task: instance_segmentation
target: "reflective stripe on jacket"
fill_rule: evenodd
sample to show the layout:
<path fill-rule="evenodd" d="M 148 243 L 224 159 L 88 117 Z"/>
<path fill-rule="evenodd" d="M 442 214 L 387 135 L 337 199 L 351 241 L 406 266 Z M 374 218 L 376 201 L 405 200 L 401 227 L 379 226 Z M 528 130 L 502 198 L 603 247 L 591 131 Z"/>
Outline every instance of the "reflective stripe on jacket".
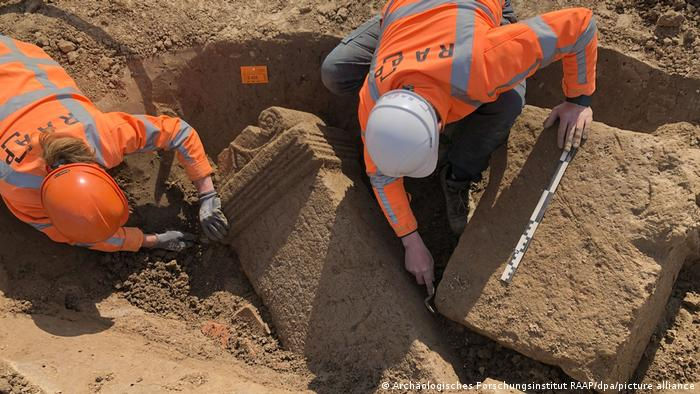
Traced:
<path fill-rule="evenodd" d="M 0 194 L 10 210 L 16 217 L 43 232 L 55 241 L 75 244 L 58 232 L 52 225 L 41 203 L 40 186 L 47 173 L 47 163 L 43 162 L 39 137 L 42 133 L 59 132 L 83 139 L 95 152 L 98 163 L 106 168 L 113 168 L 121 163 L 126 154 L 159 150 L 176 150 L 178 158 L 192 180 L 200 179 L 213 173 L 198 135 L 195 130 L 182 120 L 163 116 L 134 116 L 123 113 L 102 113 L 81 92 L 63 68 L 38 47 L 0 35 L 0 134 Z M 111 238 L 99 244 L 81 246 L 103 251 L 138 250 L 141 246 L 143 233 L 137 228 L 122 228 Z"/>
<path fill-rule="evenodd" d="M 411 89 L 425 98 L 433 105 L 444 124 L 455 122 L 470 114 L 482 104 L 495 101 L 501 93 L 510 90 L 539 69 L 557 60 L 562 60 L 564 70 L 562 86 L 564 94 L 568 99 L 586 101 L 595 90 L 595 77 L 597 57 L 597 31 L 592 12 L 584 8 L 576 8 L 547 13 L 518 23 L 500 26 L 504 0 L 392 0 L 384 8 L 378 48 L 375 52 L 368 76 L 361 91 L 358 115 L 363 135 L 369 115 L 377 99 L 387 91 L 403 88 Z M 398 236 L 404 236 L 416 230 L 417 226 L 401 179 L 388 177 L 380 173 L 365 148 L 366 167 L 378 199 L 387 219 Z"/>

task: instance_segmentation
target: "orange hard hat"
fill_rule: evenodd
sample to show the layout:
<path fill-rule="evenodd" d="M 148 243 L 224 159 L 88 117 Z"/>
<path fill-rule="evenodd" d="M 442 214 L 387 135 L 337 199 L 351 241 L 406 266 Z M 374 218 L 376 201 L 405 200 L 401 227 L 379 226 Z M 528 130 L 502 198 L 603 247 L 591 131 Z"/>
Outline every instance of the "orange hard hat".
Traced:
<path fill-rule="evenodd" d="M 48 174 L 41 185 L 41 193 L 42 203 L 53 225 L 60 233 L 73 242 L 84 244 L 103 242 L 115 234 L 121 226 L 125 224 L 129 216 L 129 210 L 128 203 L 124 194 L 112 177 L 101 168 L 94 164 L 77 163 L 59 167 Z"/>

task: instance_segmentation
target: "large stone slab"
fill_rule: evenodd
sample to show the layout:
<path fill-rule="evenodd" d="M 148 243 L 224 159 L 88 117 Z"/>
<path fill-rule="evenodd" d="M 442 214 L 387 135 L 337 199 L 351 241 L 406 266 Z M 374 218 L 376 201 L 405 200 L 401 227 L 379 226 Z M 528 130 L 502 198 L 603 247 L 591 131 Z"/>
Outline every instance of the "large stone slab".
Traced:
<path fill-rule="evenodd" d="M 261 114 L 259 127 L 246 128 L 220 157 L 230 170 L 221 190 L 225 211 L 233 224 L 227 241 L 238 253 L 243 269 L 270 312 L 273 324 L 286 347 L 307 356 L 313 371 L 317 365 L 342 367 L 345 374 L 355 374 L 363 386 L 357 390 L 375 389 L 382 378 L 394 381 L 405 379 L 439 382 L 459 382 L 450 363 L 452 351 L 440 344 L 441 329 L 424 307 L 421 291 L 403 271 L 401 247 L 384 220 L 368 189 L 360 180 L 359 151 L 350 134 L 341 130 L 325 127 L 320 120 L 279 108 L 271 108 Z M 262 143 L 259 136 L 269 136 L 269 142 Z"/>
<path fill-rule="evenodd" d="M 665 127 L 662 135 L 655 136 L 616 129 L 597 123 L 592 126 L 590 138 L 571 164 L 512 283 L 505 286 L 499 278 L 544 189 L 554 173 L 560 153 L 556 146 L 554 129 L 541 131 L 547 111 L 528 106 L 513 129 L 508 148 L 497 153 L 492 161 L 489 183 L 459 244 L 450 260 L 437 293 L 436 305 L 444 315 L 532 358 L 559 366 L 569 375 L 582 381 L 624 382 L 632 375 L 663 312 L 677 274 L 686 260 L 698 255 L 699 183 L 700 158 L 697 129 L 683 125 Z"/>

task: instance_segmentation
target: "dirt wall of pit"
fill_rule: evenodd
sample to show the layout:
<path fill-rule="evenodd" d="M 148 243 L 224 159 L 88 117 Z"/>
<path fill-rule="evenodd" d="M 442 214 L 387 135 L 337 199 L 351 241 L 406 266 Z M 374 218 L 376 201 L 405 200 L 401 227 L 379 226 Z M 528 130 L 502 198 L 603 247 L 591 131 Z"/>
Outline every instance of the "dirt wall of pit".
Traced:
<path fill-rule="evenodd" d="M 358 151 L 352 137 L 342 130 L 327 127 L 315 116 L 279 108 L 270 108 L 261 114 L 259 128 L 248 128 L 232 143 L 232 155 L 221 155 L 222 159 L 238 158 L 221 189 L 226 214 L 234 219 L 229 242 L 239 255 L 244 270 L 270 311 L 273 321 L 285 346 L 306 356 L 312 365 L 333 365 L 355 376 L 372 391 L 381 378 L 406 379 L 440 382 L 457 382 L 458 378 L 451 364 L 456 358 L 441 340 L 440 327 L 425 308 L 420 291 L 404 273 L 400 245 L 384 222 L 371 196 L 359 179 Z M 247 163 L 240 152 L 257 150 Z M 268 135 L 268 142 L 253 136 L 261 133 Z M 254 141 L 263 143 L 253 149 Z"/>
<path fill-rule="evenodd" d="M 597 91 L 593 98 L 592 108 L 594 108 L 596 121 L 627 130 L 652 132 L 662 125 L 684 121 L 700 125 L 700 80 L 679 75 L 668 74 L 660 69 L 613 49 L 603 47 L 599 49 L 598 72 L 596 82 Z M 530 105 L 547 108 L 551 108 L 561 103 L 562 97 L 561 88 L 562 68 L 560 63 L 555 63 L 537 72 L 527 81 L 528 85 L 526 100 Z"/>

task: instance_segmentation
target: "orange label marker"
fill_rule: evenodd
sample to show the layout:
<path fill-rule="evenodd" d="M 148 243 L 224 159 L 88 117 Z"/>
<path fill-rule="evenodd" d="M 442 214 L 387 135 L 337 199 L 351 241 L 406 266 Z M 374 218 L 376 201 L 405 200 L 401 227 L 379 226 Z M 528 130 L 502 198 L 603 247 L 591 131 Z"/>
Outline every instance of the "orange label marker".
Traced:
<path fill-rule="evenodd" d="M 241 78 L 243 84 L 262 84 L 270 82 L 268 79 L 267 66 L 241 66 Z"/>

